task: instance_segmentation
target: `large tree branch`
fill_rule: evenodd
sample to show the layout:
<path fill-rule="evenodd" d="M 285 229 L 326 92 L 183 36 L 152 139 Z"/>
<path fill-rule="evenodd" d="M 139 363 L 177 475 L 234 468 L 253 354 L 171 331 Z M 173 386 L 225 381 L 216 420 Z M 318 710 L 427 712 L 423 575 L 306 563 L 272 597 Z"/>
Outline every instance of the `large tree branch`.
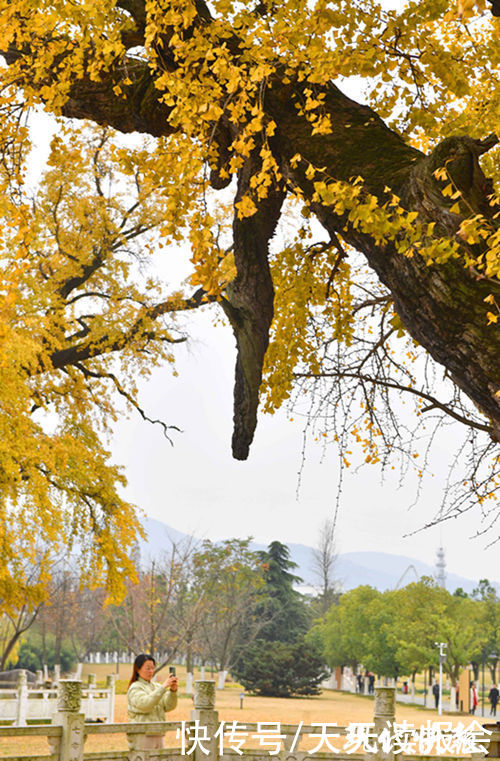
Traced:
<path fill-rule="evenodd" d="M 438 362 L 446 367 L 451 378 L 491 420 L 494 437 L 500 441 L 500 398 L 496 395 L 500 387 L 500 332 L 495 325 L 488 325 L 484 300 L 492 293 L 500 302 L 500 284 L 477 276 L 461 259 L 450 259 L 444 264 L 429 264 L 421 255 L 403 256 L 392 241 L 377 245 L 372 236 L 335 214 L 332 208 L 314 202 L 314 181 L 307 178 L 305 172 L 308 165 L 326 167 L 325 175 L 328 179 L 347 181 L 360 175 L 367 190 L 382 199 L 385 186 L 391 187 L 407 210 L 418 212 L 421 221 L 435 223 L 434 238 L 455 239 L 463 217 L 450 211 L 450 203 L 442 194 L 433 172 L 444 165 L 468 209 L 492 218 L 494 210 L 486 199 L 492 189 L 478 162 L 479 155 L 497 142 L 494 135 L 484 141 L 475 141 L 467 137 L 450 138 L 442 142 L 431 155 L 426 156 L 407 145 L 366 106 L 360 106 L 344 96 L 332 85 L 326 91 L 325 109 L 331 116 L 333 131 L 331 135 L 311 136 L 310 126 L 306 119 L 297 115 L 292 92 L 273 88 L 266 100 L 280 131 L 278 138 L 283 157 L 289 160 L 298 152 L 303 158 L 298 167 L 290 170 L 291 178 L 312 202 L 314 211 L 331 235 L 338 233 L 350 244 L 362 252 L 383 283 L 389 288 L 397 311 L 406 329 Z"/>
<path fill-rule="evenodd" d="M 236 338 L 237 348 L 234 395 L 234 423 L 232 444 L 233 456 L 237 459 L 247 459 L 257 421 L 257 412 L 264 357 L 269 341 L 269 331 L 273 315 L 274 292 L 268 260 L 270 240 L 275 232 L 285 195 L 284 190 L 271 188 L 267 197 L 261 200 L 254 216 L 241 218 L 235 212 L 233 224 L 234 256 L 238 276 L 228 286 L 222 305 L 231 323 Z M 259 163 L 255 157 L 250 157 L 240 174 L 235 204 L 239 203 L 248 192 L 250 180 Z"/>
<path fill-rule="evenodd" d="M 132 343 L 141 340 L 151 341 L 160 338 L 159 333 L 150 327 L 151 322 L 166 314 L 195 309 L 205 304 L 212 303 L 218 299 L 214 296 L 208 295 L 201 287 L 188 299 L 169 299 L 152 307 L 145 308 L 130 328 L 115 335 L 105 334 L 98 337 L 93 336 L 91 332 L 86 336 L 86 340 L 71 345 L 53 352 L 50 356 L 51 367 L 57 369 L 83 362 L 89 359 L 122 350 Z M 185 338 L 171 338 L 163 334 L 160 340 L 175 343 L 185 342 Z M 46 369 L 45 364 L 37 369 L 39 370 Z"/>
<path fill-rule="evenodd" d="M 145 60 L 132 56 L 123 55 L 116 59 L 115 65 L 106 71 L 102 71 L 97 81 L 87 73 L 73 80 L 68 97 L 61 110 L 63 116 L 79 119 L 88 119 L 103 126 L 109 126 L 124 133 L 137 132 L 150 134 L 157 137 L 168 135 L 178 131 L 167 122 L 172 109 L 161 100 L 159 91 L 155 88 L 153 72 Z M 19 68 L 16 79 L 19 86 L 30 85 L 31 55 L 13 49 L 1 52 L 8 64 L 17 64 Z M 125 79 L 131 80 L 131 84 L 122 84 Z M 121 87 L 122 93 L 115 90 L 117 86 Z"/>
<path fill-rule="evenodd" d="M 435 238 L 455 238 L 464 214 L 453 214 L 433 175 L 435 169 L 446 165 L 468 208 L 489 216 L 487 197 L 492 188 L 479 167 L 478 158 L 496 139 L 480 144 L 468 138 L 449 138 L 428 157 L 411 147 L 368 107 L 360 105 L 345 96 L 332 84 L 318 89 L 324 97 L 324 113 L 331 118 L 332 134 L 313 134 L 303 109 L 305 84 L 280 82 L 277 74 L 267 86 L 264 107 L 277 126 L 274 148 L 277 159 L 288 166 L 288 177 L 302 192 L 331 236 L 339 235 L 365 255 L 370 266 L 391 292 L 395 307 L 406 329 L 437 361 L 446 367 L 451 378 L 491 420 L 495 438 L 500 439 L 500 398 L 496 395 L 500 387 L 500 333 L 495 325 L 487 325 L 484 300 L 492 293 L 500 304 L 500 285 L 480 278 L 459 259 L 450 259 L 444 264 L 430 264 L 420 255 L 402 256 L 394 242 L 376 243 L 373 236 L 335 213 L 333 209 L 316 201 L 314 182 L 305 175 L 308 166 L 324 167 L 324 179 L 348 181 L 361 176 L 365 190 L 381 199 L 387 185 L 401 198 L 402 205 L 409 211 L 417 211 L 422 221 L 435 222 Z M 283 195 L 276 188 L 262 201 L 255 216 L 234 222 L 235 252 L 238 276 L 228 292 L 228 311 L 238 343 L 235 400 L 235 457 L 245 457 L 251 439 L 257 406 L 256 397 L 272 311 L 272 285 L 267 267 L 268 243 L 277 222 Z M 170 134 L 174 129 L 169 123 L 170 109 L 161 102 L 161 93 L 155 89 L 153 76 L 146 62 L 123 57 L 112 72 L 103 74 L 102 82 L 91 82 L 87 77 L 75 82 L 63 112 L 67 117 L 88 118 L 126 132 L 136 130 L 157 136 Z M 112 88 L 121 77 L 124 65 L 132 80 L 123 97 L 114 95 Z M 240 170 L 237 201 L 248 186 L 249 163 Z M 294 168 L 290 159 L 299 153 L 303 160 Z M 92 348 L 80 347 L 82 353 L 92 356 Z M 65 362 L 62 353 L 54 361 Z"/>
<path fill-rule="evenodd" d="M 118 62 L 117 68 L 107 73 L 103 73 L 99 82 L 91 81 L 87 76 L 73 83 L 70 96 L 62 108 L 62 115 L 79 119 L 89 119 L 103 126 L 109 126 L 124 133 L 135 132 L 146 133 L 157 137 L 169 135 L 177 131 L 168 121 L 172 108 L 166 105 L 160 100 L 158 91 L 155 87 L 152 73 L 147 63 L 137 58 L 127 57 Z M 113 89 L 126 76 L 133 82 L 129 85 L 122 85 L 123 94 L 114 94 Z"/>

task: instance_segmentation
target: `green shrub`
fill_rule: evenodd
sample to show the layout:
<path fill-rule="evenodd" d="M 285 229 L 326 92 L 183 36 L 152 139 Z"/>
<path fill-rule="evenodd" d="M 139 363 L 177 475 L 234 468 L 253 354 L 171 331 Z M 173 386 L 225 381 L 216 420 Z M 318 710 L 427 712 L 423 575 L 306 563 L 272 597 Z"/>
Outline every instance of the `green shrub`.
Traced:
<path fill-rule="evenodd" d="M 17 663 L 13 664 L 15 668 L 23 668 L 34 672 L 43 668 L 44 662 L 52 670 L 56 662 L 55 653 L 55 639 L 53 635 L 49 634 L 45 636 L 45 649 L 43 646 L 43 642 L 41 634 L 33 629 L 26 634 L 21 642 L 18 653 Z M 76 656 L 74 650 L 69 642 L 63 642 L 58 660 L 63 673 L 68 672 L 74 669 L 76 665 Z"/>

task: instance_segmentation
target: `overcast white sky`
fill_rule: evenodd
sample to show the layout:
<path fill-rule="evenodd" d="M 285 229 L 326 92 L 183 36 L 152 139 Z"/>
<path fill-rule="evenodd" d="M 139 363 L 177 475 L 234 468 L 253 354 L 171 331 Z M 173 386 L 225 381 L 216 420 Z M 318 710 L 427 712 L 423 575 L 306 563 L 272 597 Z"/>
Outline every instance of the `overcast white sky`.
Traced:
<path fill-rule="evenodd" d="M 142 389 L 142 401 L 152 415 L 183 428 L 183 434 L 174 434 L 175 446 L 170 446 L 160 431 L 134 417 L 118 427 L 113 449 L 116 459 L 124 464 L 129 481 L 127 496 L 149 515 L 179 530 L 212 539 L 253 536 L 256 541 L 266 543 L 274 539 L 314 545 L 323 520 L 334 515 L 339 474 L 335 448 L 331 445 L 324 454 L 319 445 L 309 444 L 299 494 L 297 489 L 302 447 L 302 421 L 290 422 L 285 412 L 273 416 L 261 415 L 248 462 L 233 461 L 230 453 L 234 343 L 230 328 L 212 327 L 210 317 L 195 316 L 192 322 L 192 342 L 177 348 L 179 377 L 173 378 L 170 368 L 158 372 Z M 441 494 L 439 480 L 446 471 L 451 452 L 438 449 L 435 476 L 419 503 L 410 508 L 415 496 L 414 481 L 399 487 L 398 479 L 381 484 L 377 468 L 367 466 L 356 472 L 346 472 L 337 522 L 337 546 L 339 552 L 370 550 L 406 555 L 434 564 L 437 550 L 441 540 L 445 548 L 448 570 L 473 578 L 498 579 L 498 545 L 485 549 L 488 540 L 470 538 L 477 530 L 478 512 L 405 538 L 434 517 L 439 508 Z"/>

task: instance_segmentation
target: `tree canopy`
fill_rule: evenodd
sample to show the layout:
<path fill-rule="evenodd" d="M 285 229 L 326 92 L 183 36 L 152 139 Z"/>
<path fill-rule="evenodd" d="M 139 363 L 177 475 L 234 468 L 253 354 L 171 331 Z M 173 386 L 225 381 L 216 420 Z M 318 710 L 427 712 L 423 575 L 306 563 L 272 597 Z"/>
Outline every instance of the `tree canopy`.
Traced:
<path fill-rule="evenodd" d="M 0 198 L 1 232 L 0 341 L 0 474 L 3 541 L 9 561 L 1 578 L 3 599 L 9 596 L 17 560 L 45 552 L 33 539 L 45 531 L 51 542 L 84 544 L 88 575 L 107 576 L 112 588 L 132 566 L 127 552 L 138 529 L 132 509 L 119 495 L 120 474 L 100 440 L 110 420 L 118 413 L 114 393 L 148 417 L 136 398 L 135 378 L 171 356 L 172 345 L 185 337 L 175 331 L 174 314 L 215 300 L 223 307 L 236 336 L 233 453 L 239 459 L 247 458 L 261 397 L 267 410 L 277 409 L 298 388 L 321 385 L 321 400 L 334 407 L 325 431 L 347 449 L 334 415 L 343 413 L 349 435 L 360 442 L 370 462 L 406 448 L 390 396 L 405 390 L 415 398 L 418 420 L 437 410 L 466 425 L 473 450 L 464 490 L 476 500 L 494 496 L 498 485 L 500 421 L 500 316 L 498 200 L 492 183 L 498 177 L 498 22 L 485 0 L 409 0 L 392 9 L 379 2 L 257 0 L 246 5 L 230 0 L 105 0 L 53 1 L 3 0 L 0 4 L 1 52 Z M 188 239 L 192 254 L 191 290 L 172 294 L 166 284 L 143 274 L 150 251 Z M 33 106 L 59 116 L 44 176 L 34 190 L 29 173 L 30 140 L 25 116 Z M 360 83 L 362 104 L 345 95 L 354 77 Z M 273 239 L 280 219 L 289 226 L 283 246 Z M 439 373 L 426 367 L 426 356 L 444 367 L 445 385 Z"/>
<path fill-rule="evenodd" d="M 480 663 L 483 647 L 489 653 L 493 652 L 495 636 L 491 627 L 499 612 L 499 602 L 494 594 L 485 599 L 472 599 L 467 596 L 453 595 L 426 576 L 401 589 L 380 592 L 368 586 L 360 586 L 342 595 L 338 604 L 331 607 L 324 620 L 313 629 L 314 636 L 322 642 L 324 656 L 330 666 L 349 665 L 356 671 L 360 664 L 371 671 L 389 676 L 413 675 L 431 666 L 436 667 L 439 662 L 439 652 L 435 642 L 446 642 L 446 661 L 442 668 L 456 686 L 462 669 L 470 663 Z M 491 664 L 492 680 L 496 681 L 496 660 Z"/>

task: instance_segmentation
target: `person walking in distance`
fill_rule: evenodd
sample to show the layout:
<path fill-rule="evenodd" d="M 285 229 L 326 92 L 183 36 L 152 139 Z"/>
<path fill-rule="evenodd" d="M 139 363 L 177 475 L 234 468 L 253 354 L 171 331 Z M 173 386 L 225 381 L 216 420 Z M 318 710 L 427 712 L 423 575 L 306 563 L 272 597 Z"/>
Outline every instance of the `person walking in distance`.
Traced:
<path fill-rule="evenodd" d="M 470 682 L 470 713 L 475 715 L 475 711 L 478 705 L 478 699 L 477 690 L 474 682 Z"/>
<path fill-rule="evenodd" d="M 369 694 L 374 694 L 375 679 L 375 675 L 372 672 L 368 672 L 368 690 Z"/>
<path fill-rule="evenodd" d="M 440 690 L 440 686 L 438 682 L 436 681 L 433 686 L 432 688 L 432 692 L 434 697 L 436 710 L 438 709 L 439 705 Z"/>
<path fill-rule="evenodd" d="M 490 709 L 490 716 L 496 716 L 496 707 L 499 700 L 500 694 L 496 684 L 493 684 L 492 688 L 491 688 L 489 693 Z"/>

